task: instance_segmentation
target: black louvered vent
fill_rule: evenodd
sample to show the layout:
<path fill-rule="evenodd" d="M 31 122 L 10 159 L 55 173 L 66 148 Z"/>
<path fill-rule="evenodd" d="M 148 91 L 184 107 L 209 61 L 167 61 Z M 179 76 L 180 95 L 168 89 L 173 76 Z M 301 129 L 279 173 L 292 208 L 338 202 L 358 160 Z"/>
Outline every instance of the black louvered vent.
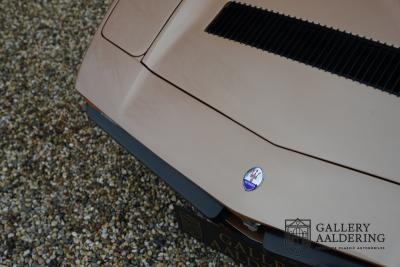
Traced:
<path fill-rule="evenodd" d="M 400 49 L 368 39 L 306 21 L 258 8 L 235 2 L 228 2 L 207 28 L 206 32 L 251 46 L 288 58 L 298 61 L 379 89 L 395 95 L 400 96 Z"/>

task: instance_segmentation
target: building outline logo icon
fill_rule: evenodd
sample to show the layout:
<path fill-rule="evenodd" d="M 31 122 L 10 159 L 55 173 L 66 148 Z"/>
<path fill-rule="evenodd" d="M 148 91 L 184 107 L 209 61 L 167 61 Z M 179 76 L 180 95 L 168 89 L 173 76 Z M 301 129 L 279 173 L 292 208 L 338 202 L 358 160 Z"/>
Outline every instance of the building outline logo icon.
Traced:
<path fill-rule="evenodd" d="M 311 243 L 311 219 L 301 219 L 297 218 L 295 219 L 285 219 L 285 231 L 286 233 L 284 241 L 284 245 L 287 250 L 294 255 L 301 255 L 307 247 L 309 247 Z"/>

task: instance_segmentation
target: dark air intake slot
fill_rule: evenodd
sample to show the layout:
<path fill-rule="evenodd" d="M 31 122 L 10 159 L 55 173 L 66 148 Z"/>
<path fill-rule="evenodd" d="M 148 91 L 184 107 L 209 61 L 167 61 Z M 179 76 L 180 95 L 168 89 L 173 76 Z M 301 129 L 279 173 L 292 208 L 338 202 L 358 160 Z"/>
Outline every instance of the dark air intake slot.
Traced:
<path fill-rule="evenodd" d="M 228 2 L 216 17 L 206 29 L 208 33 L 232 40 L 279 55 L 350 79 L 382 90 L 389 93 L 400 96 L 400 49 L 341 31 L 273 12 L 235 2 Z"/>

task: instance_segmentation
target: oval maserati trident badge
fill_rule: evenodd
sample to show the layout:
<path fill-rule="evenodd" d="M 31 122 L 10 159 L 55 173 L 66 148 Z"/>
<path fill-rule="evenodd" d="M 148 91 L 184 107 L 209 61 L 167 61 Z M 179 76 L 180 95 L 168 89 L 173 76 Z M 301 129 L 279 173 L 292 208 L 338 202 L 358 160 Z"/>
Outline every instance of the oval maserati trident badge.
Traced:
<path fill-rule="evenodd" d="M 264 176 L 263 171 L 261 168 L 257 167 L 254 167 L 252 168 L 246 172 L 243 178 L 243 186 L 246 191 L 252 191 L 256 189 L 262 183 Z"/>

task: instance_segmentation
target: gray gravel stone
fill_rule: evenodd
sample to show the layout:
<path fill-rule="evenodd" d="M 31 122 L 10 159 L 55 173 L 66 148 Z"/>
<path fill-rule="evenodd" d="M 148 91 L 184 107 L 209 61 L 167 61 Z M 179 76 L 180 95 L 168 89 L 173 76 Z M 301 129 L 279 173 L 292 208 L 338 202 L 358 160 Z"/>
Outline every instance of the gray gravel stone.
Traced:
<path fill-rule="evenodd" d="M 178 231 L 176 221 L 173 215 L 173 205 L 188 205 L 145 167 L 138 162 L 91 122 L 82 111 L 83 99 L 74 89 L 74 80 L 85 50 L 110 2 L 97 0 L 73 1 L 62 0 L 12 1 L 0 0 L 0 198 L 0 266 L 215 266 L 234 265 L 228 258 L 208 248 Z"/>

